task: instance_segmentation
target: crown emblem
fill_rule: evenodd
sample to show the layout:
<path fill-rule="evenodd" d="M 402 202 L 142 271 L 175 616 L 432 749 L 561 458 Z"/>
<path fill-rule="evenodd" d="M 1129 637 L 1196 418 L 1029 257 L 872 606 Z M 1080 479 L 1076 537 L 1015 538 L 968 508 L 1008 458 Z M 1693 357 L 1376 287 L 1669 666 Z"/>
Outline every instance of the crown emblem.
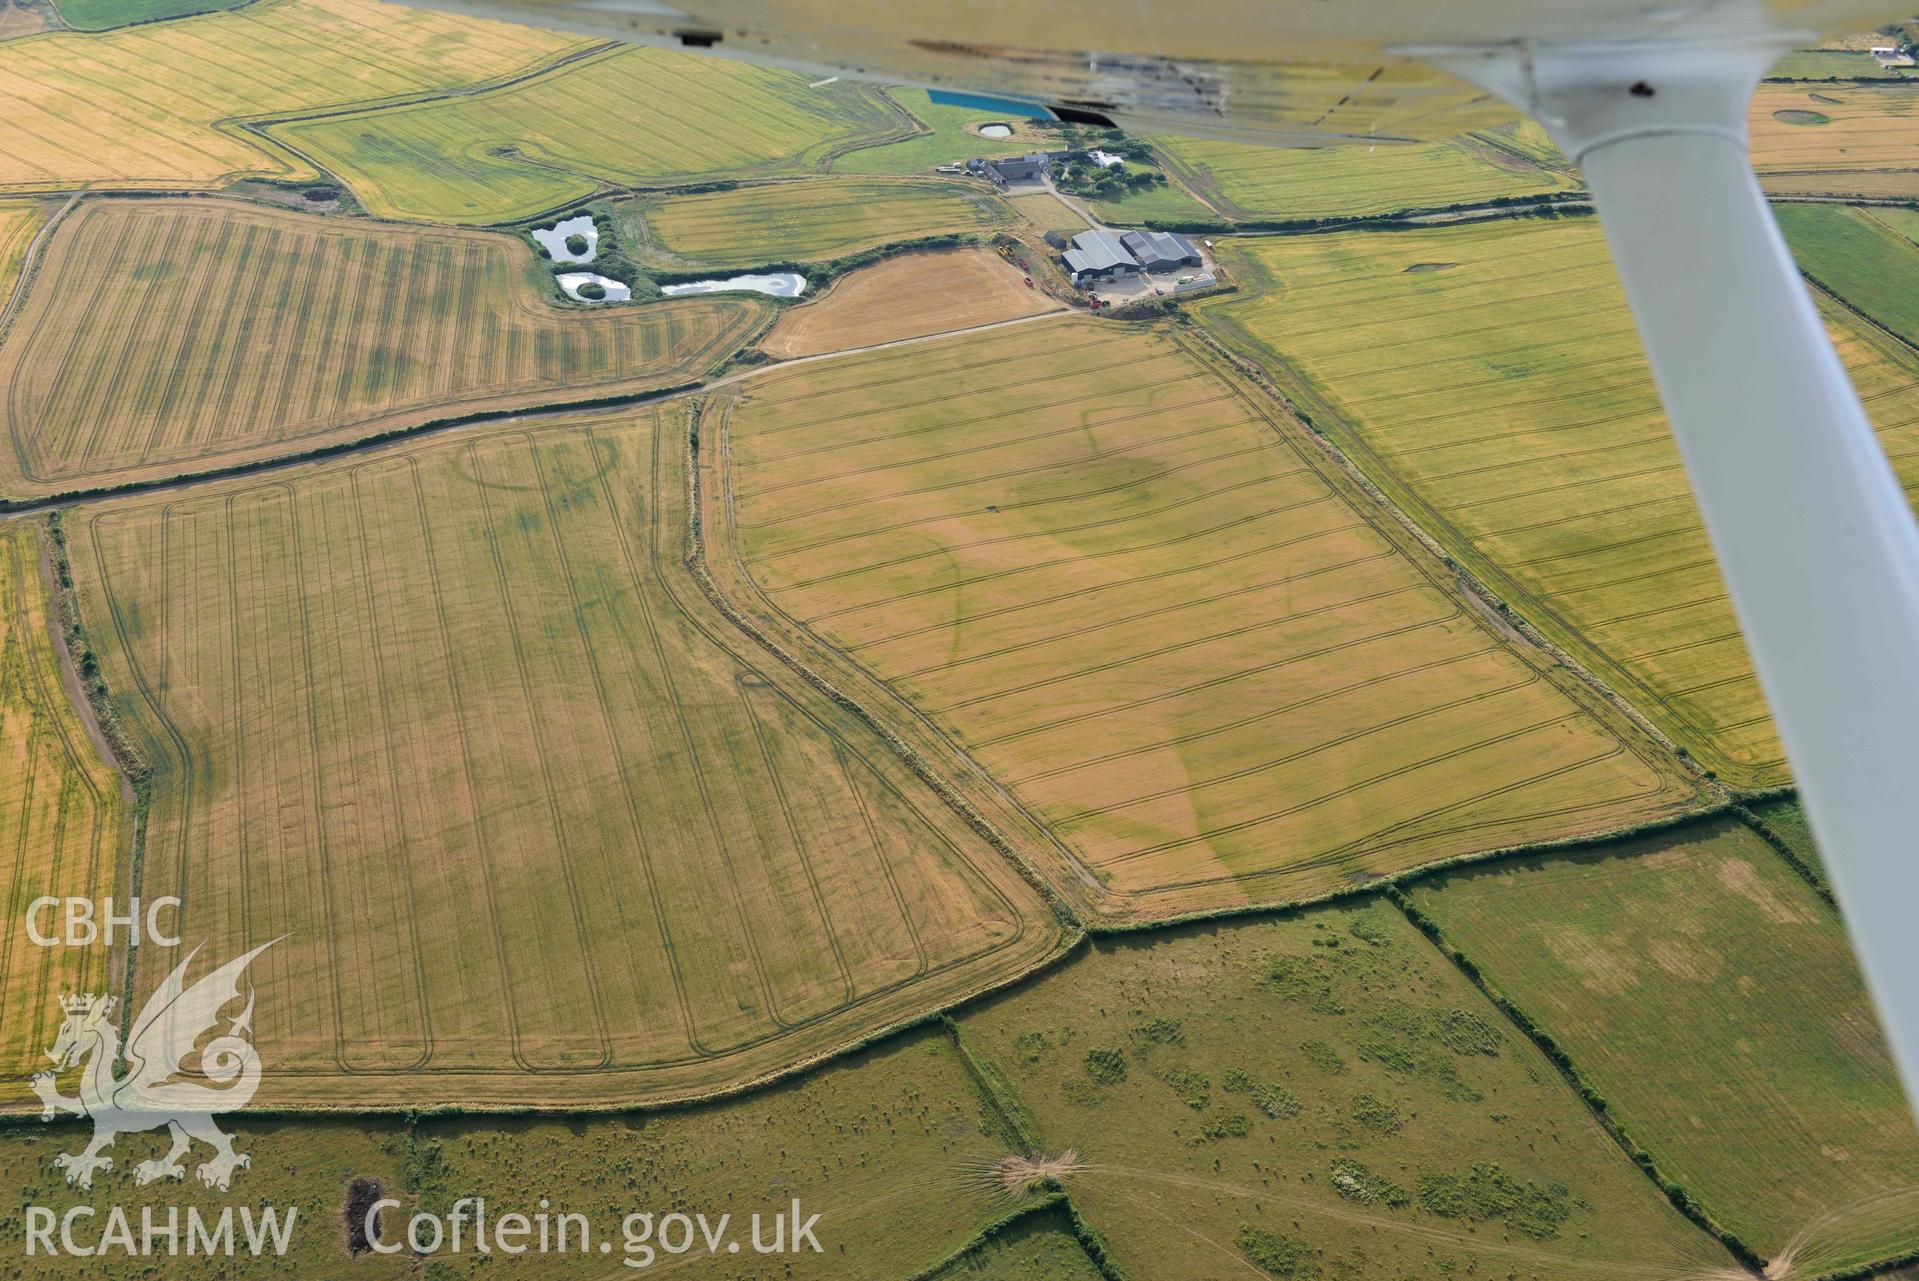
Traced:
<path fill-rule="evenodd" d="M 63 1011 L 69 1015 L 79 1015 L 91 1012 L 97 1003 L 102 1014 L 110 1014 L 115 999 L 110 996 L 104 997 L 93 994 L 77 994 L 59 997 L 59 1003 Z"/>

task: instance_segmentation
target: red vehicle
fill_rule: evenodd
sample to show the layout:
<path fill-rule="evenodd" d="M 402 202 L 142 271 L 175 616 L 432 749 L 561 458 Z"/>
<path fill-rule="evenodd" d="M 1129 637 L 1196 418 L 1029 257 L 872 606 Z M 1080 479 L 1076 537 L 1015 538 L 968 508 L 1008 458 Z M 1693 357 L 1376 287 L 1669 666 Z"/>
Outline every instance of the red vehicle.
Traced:
<path fill-rule="evenodd" d="M 1025 278 L 1024 282 L 1027 288 L 1034 288 L 1034 282 L 1030 276 Z"/>

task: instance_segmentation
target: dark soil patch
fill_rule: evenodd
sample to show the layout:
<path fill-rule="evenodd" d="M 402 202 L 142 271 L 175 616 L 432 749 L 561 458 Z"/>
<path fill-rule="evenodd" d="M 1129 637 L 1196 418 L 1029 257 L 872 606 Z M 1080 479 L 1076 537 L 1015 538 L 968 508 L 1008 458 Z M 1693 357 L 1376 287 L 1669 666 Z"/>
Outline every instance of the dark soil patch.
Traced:
<path fill-rule="evenodd" d="M 1442 271 L 1453 268 L 1460 264 L 1449 262 L 1421 262 L 1410 265 L 1404 269 L 1404 273 L 1421 273 Z"/>
<path fill-rule="evenodd" d="M 367 1213 L 383 1196 L 382 1186 L 376 1179 L 356 1178 L 349 1184 L 344 1210 L 344 1223 L 348 1248 L 351 1254 L 357 1255 L 370 1251 L 372 1247 L 367 1230 Z M 375 1215 L 375 1227 L 377 1235 L 379 1215 Z"/>

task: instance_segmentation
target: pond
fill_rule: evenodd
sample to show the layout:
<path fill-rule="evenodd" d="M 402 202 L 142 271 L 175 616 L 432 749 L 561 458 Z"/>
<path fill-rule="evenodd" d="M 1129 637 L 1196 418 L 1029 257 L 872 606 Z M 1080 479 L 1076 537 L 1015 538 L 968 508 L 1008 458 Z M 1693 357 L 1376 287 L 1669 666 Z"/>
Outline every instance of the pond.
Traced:
<path fill-rule="evenodd" d="M 567 297 L 579 301 L 590 302 L 609 301 L 627 301 L 631 299 L 631 291 L 629 286 L 619 281 L 589 272 L 561 273 L 555 279 Z M 604 291 L 601 297 L 591 297 L 581 291 L 585 286 L 595 286 Z"/>
<path fill-rule="evenodd" d="M 530 234 L 547 252 L 550 258 L 557 262 L 580 263 L 592 261 L 597 252 L 598 233 L 591 214 L 583 214 L 559 222 L 550 228 L 532 230 Z M 583 237 L 586 243 L 584 252 L 576 254 L 568 250 L 567 241 L 574 236 Z"/>
<path fill-rule="evenodd" d="M 732 291 L 751 291 L 782 298 L 798 297 L 806 290 L 806 280 L 794 273 L 751 274 L 679 284 L 661 286 L 662 293 L 671 296 Z"/>

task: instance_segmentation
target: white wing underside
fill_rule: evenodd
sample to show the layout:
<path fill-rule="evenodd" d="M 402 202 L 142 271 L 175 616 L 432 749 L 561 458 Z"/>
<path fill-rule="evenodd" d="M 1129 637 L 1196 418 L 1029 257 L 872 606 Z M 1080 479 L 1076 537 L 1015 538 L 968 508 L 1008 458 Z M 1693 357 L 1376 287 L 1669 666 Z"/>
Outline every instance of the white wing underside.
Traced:
<path fill-rule="evenodd" d="M 1683 0 L 1664 4 L 1633 0 L 1211 0 L 1199 5 L 1115 0 L 914 0 L 683 0 L 404 0 L 412 5 L 773 64 L 807 72 L 1006 98 L 1100 116 L 1142 132 L 1165 132 L 1294 146 L 1434 140 L 1516 119 L 1518 112 L 1497 97 L 1400 51 L 1418 46 L 1712 37 L 1724 33 L 1798 32 L 1805 41 L 1821 33 L 1860 30 L 1910 14 L 1887 0 Z"/>

